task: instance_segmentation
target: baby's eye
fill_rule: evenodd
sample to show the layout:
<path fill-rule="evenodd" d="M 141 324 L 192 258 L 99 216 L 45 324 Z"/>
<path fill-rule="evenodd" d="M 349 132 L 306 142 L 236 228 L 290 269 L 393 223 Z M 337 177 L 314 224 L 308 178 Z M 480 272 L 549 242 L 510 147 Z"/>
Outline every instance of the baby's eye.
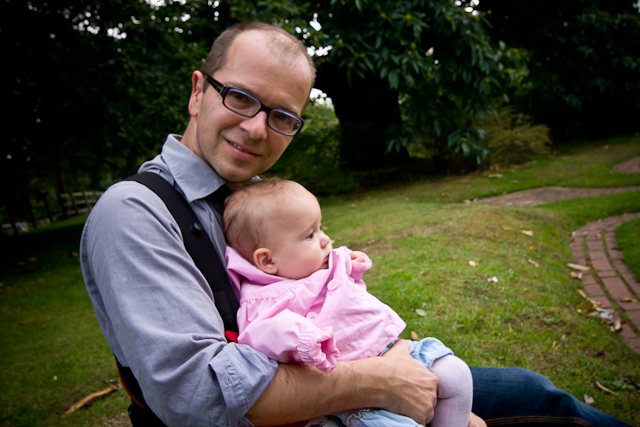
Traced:
<path fill-rule="evenodd" d="M 306 239 L 310 240 L 314 238 L 314 233 L 313 231 L 311 232 L 307 235 Z"/>

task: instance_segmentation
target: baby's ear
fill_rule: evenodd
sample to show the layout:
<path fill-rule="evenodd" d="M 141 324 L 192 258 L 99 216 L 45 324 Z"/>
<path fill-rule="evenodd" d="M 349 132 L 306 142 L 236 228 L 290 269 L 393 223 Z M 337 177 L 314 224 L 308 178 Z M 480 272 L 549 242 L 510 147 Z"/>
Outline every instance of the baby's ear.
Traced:
<path fill-rule="evenodd" d="M 256 266 L 262 271 L 268 274 L 275 275 L 278 270 L 273 260 L 272 253 L 269 249 L 265 248 L 259 248 L 254 251 L 253 255 L 253 259 Z"/>

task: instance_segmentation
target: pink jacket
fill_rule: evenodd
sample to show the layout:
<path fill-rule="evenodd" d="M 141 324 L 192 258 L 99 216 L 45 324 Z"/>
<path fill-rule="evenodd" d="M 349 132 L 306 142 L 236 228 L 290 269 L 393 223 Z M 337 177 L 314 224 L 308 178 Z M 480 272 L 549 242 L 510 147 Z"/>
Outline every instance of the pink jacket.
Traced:
<path fill-rule="evenodd" d="M 366 263 L 351 263 L 349 248 L 343 247 L 333 250 L 330 256 L 328 269 L 317 271 L 305 279 L 295 280 L 266 274 L 242 257 L 237 251 L 228 247 L 226 252 L 227 268 L 240 304 L 237 319 L 240 333 L 238 343 L 248 345 L 264 353 L 270 358 L 283 363 L 300 363 L 314 366 L 327 373 L 334 369 L 338 360 L 351 360 L 377 356 L 391 342 L 396 339 L 406 326 L 405 322 L 388 306 L 367 292 L 362 278 L 364 271 L 371 268 L 371 260 L 365 255 Z"/>

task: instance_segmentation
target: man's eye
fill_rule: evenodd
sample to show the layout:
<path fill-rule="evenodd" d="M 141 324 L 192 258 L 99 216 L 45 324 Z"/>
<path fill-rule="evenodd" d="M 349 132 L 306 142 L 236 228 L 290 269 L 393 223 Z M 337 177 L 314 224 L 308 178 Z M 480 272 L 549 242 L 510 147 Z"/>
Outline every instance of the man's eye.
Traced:
<path fill-rule="evenodd" d="M 254 103 L 253 99 L 246 95 L 241 92 L 233 90 L 229 92 L 228 101 L 237 107 L 242 107 Z"/>
<path fill-rule="evenodd" d="M 288 125 L 292 124 L 294 118 L 289 115 L 282 112 L 280 112 L 274 111 L 274 115 L 276 120 L 280 122 L 284 125 Z"/>

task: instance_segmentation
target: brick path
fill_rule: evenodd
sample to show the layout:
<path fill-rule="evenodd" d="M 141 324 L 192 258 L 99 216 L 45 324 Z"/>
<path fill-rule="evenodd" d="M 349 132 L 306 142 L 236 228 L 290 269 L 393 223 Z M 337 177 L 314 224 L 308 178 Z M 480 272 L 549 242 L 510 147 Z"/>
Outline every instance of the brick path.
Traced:
<path fill-rule="evenodd" d="M 632 191 L 636 191 L 640 190 L 640 186 L 628 186 L 630 187 L 608 188 L 579 188 L 557 187 L 546 187 L 516 192 L 500 196 L 490 197 L 476 201 L 473 203 L 509 206 L 517 206 L 530 207 L 548 203 L 578 198 L 590 197 Z"/>
<path fill-rule="evenodd" d="M 588 224 L 573 232 L 571 246 L 574 263 L 584 266 L 588 266 L 589 270 L 582 273 L 582 279 L 587 297 L 599 303 L 601 308 L 614 309 L 625 322 L 620 332 L 627 343 L 633 350 L 640 354 L 640 286 L 634 274 L 622 261 L 622 254 L 617 248 L 615 229 L 625 221 L 640 217 L 640 212 L 636 212 L 608 218 Z M 640 185 L 620 188 L 582 188 L 548 187 L 529 190 L 474 201 L 473 203 L 509 206 L 533 206 L 571 199 L 640 190 Z M 640 173 L 640 156 L 616 165 L 612 171 L 624 173 Z"/>
<path fill-rule="evenodd" d="M 615 172 L 626 173 L 640 173 L 640 156 L 626 161 L 615 166 L 611 169 Z"/>
<path fill-rule="evenodd" d="M 606 309 L 614 308 L 626 323 L 622 325 L 621 334 L 629 346 L 640 355 L 640 284 L 636 279 L 635 275 L 622 261 L 622 252 L 618 250 L 615 235 L 615 229 L 625 221 L 640 217 L 640 211 L 609 218 L 588 224 L 580 228 L 573 233 L 571 247 L 573 255 L 574 263 L 585 266 L 589 266 L 590 270 L 583 272 L 581 279 L 588 297 L 599 303 L 601 307 Z"/>

